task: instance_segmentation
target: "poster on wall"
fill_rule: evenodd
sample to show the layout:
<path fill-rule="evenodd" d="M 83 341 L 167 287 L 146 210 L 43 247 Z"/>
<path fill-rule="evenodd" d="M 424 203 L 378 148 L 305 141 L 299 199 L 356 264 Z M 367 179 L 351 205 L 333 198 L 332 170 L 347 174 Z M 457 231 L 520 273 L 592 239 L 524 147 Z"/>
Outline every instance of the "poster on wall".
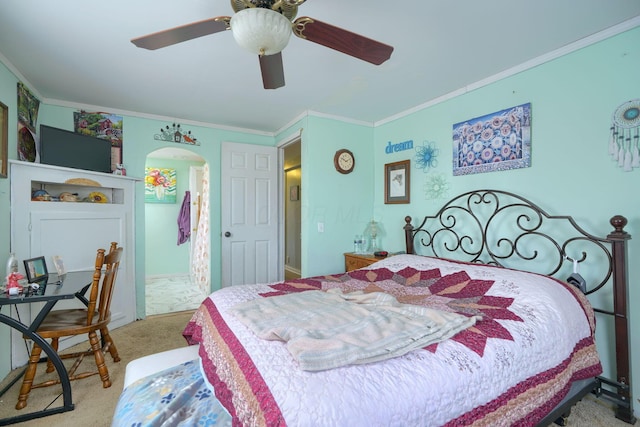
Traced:
<path fill-rule="evenodd" d="M 40 101 L 33 94 L 22 82 L 18 82 L 17 86 L 18 100 L 18 121 L 28 128 L 31 131 L 35 133 Z"/>
<path fill-rule="evenodd" d="M 18 159 L 22 161 L 35 162 L 38 158 L 36 127 L 40 102 L 23 83 L 18 82 L 17 87 L 18 130 L 18 134 L 17 149 Z"/>
<path fill-rule="evenodd" d="M 453 125 L 453 176 L 531 167 L 531 104 L 527 103 L 461 122 Z"/>
<path fill-rule="evenodd" d="M 101 112 L 91 112 L 81 111 L 79 112 L 74 112 L 74 132 L 85 135 L 108 140 L 111 142 L 111 168 L 112 172 L 118 169 L 117 165 L 123 163 L 122 149 L 123 145 L 123 117 L 112 114 Z"/>
<path fill-rule="evenodd" d="M 145 203 L 166 203 L 164 204 L 176 203 L 177 188 L 176 181 L 176 170 L 171 168 L 167 168 L 145 167 Z"/>

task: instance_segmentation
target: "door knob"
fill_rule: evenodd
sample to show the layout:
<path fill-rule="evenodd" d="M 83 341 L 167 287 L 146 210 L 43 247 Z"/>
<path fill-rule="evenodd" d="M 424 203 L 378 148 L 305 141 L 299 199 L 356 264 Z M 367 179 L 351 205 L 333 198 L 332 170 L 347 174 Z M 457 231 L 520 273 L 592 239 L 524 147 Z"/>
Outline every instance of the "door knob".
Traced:
<path fill-rule="evenodd" d="M 231 235 L 232 234 L 228 231 L 227 230 L 224 234 L 225 237 L 230 237 Z"/>

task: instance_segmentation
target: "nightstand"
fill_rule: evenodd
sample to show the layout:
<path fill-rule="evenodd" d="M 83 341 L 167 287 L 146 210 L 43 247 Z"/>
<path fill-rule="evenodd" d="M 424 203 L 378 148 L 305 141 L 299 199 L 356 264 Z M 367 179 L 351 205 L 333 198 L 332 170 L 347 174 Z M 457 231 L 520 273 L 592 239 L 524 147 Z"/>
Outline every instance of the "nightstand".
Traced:
<path fill-rule="evenodd" d="M 347 272 L 364 267 L 368 266 L 385 258 L 378 258 L 370 254 L 344 253 L 345 261 L 345 268 Z"/>

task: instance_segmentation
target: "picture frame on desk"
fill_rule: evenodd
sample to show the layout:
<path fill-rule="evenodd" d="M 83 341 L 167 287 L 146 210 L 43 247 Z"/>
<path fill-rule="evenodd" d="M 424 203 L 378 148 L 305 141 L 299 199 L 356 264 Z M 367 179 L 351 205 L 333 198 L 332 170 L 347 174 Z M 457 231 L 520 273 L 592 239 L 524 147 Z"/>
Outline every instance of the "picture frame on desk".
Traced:
<path fill-rule="evenodd" d="M 32 258 L 30 259 L 24 260 L 24 264 L 25 270 L 27 277 L 28 283 L 33 283 L 46 284 L 48 280 L 48 271 L 44 256 Z"/>
<path fill-rule="evenodd" d="M 62 276 L 66 275 L 67 271 L 62 257 L 58 255 L 55 255 L 51 257 L 59 277 Z"/>

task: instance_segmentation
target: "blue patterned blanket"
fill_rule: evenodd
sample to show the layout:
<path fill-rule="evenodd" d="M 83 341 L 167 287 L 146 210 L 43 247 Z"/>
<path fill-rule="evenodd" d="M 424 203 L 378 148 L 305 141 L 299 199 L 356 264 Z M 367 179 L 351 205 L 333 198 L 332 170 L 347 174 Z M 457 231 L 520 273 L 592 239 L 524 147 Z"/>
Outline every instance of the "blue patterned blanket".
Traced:
<path fill-rule="evenodd" d="M 198 360 L 194 360 L 172 367 L 153 375 L 141 379 L 133 383 L 124 390 L 117 405 L 112 422 L 112 427 L 201 426 L 231 426 L 231 416 L 222 406 L 209 389 L 202 375 Z"/>

